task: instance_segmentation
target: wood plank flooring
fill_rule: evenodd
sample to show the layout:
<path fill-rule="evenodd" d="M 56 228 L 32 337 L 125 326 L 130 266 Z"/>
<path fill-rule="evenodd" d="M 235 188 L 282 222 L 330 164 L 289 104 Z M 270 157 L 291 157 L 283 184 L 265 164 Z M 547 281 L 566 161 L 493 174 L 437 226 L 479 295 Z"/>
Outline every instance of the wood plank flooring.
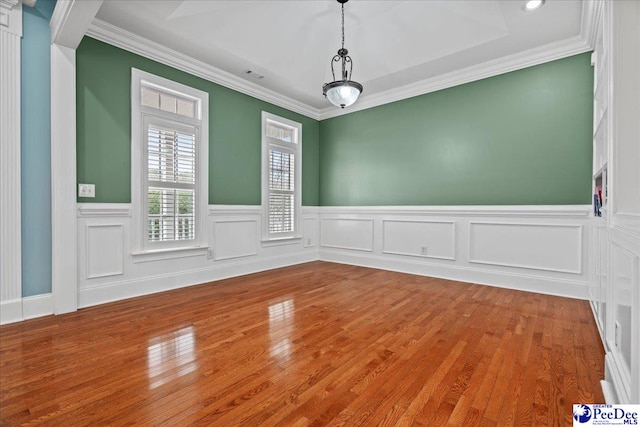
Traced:
<path fill-rule="evenodd" d="M 571 426 L 572 403 L 603 403 L 599 382 L 603 375 L 604 354 L 588 302 L 339 264 L 314 262 L 89 308 L 67 315 L 37 319 L 0 327 L 0 426 L 31 425 L 64 426 L 189 426 L 272 425 L 295 426 L 419 425 L 426 426 Z"/>

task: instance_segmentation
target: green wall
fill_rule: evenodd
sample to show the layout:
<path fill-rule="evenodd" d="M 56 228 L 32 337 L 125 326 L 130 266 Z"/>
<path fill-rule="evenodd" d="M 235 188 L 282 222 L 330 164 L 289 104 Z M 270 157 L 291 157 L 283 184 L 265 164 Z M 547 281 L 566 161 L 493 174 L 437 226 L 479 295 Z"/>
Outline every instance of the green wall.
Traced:
<path fill-rule="evenodd" d="M 130 189 L 130 74 L 133 67 L 206 91 L 210 94 L 209 204 L 260 204 L 261 111 L 266 111 L 303 123 L 303 205 L 538 205 L 589 204 L 591 200 L 592 110 L 593 71 L 588 53 L 579 55 L 319 122 L 98 41 L 85 37 L 77 51 L 77 182 L 96 183 L 96 199 L 77 199 L 82 202 L 126 203 L 131 200 Z"/>
<path fill-rule="evenodd" d="M 127 203 L 131 201 L 131 148 L 130 144 L 131 112 L 130 99 L 131 67 L 136 68 L 209 92 L 209 203 L 259 205 L 261 201 L 261 111 L 266 111 L 302 123 L 302 204 L 315 207 L 319 201 L 319 125 L 317 121 L 251 97 L 85 36 L 76 52 L 77 78 L 77 177 L 79 183 L 92 183 L 96 185 L 96 197 L 92 199 L 78 198 L 78 202 Z"/>
<path fill-rule="evenodd" d="M 322 121 L 320 125 L 320 202 L 321 206 L 348 205 L 520 205 L 589 204 L 591 200 L 592 124 L 593 74 L 589 53 L 575 56 L 420 96 Z"/>

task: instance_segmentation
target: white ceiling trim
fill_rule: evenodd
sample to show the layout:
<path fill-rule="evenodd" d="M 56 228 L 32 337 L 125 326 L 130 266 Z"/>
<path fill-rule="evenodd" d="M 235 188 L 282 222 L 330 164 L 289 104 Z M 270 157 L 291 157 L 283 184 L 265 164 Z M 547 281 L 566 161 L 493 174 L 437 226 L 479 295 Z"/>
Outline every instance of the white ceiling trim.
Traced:
<path fill-rule="evenodd" d="M 316 120 L 323 120 L 409 98 L 544 63 L 592 50 L 595 37 L 596 22 L 601 8 L 602 0 L 585 0 L 583 6 L 580 35 L 494 60 L 417 82 L 367 97 L 362 98 L 347 110 L 339 109 L 329 105 L 321 110 L 263 87 L 155 42 L 98 19 L 94 19 L 89 28 L 86 35 L 123 49 L 259 99 L 301 114 Z"/>
<path fill-rule="evenodd" d="M 581 19 L 581 30 L 580 35 L 583 39 L 590 47 L 592 50 L 595 46 L 596 32 L 598 19 L 599 19 L 603 4 L 603 0 L 583 0 L 583 5 Z"/>
<path fill-rule="evenodd" d="M 316 120 L 319 120 L 319 110 L 293 99 L 282 95 L 236 76 L 160 44 L 98 19 L 94 19 L 86 34 L 93 38 L 161 63 L 234 90 L 301 114 Z"/>
<path fill-rule="evenodd" d="M 421 95 L 510 72 L 585 52 L 591 49 L 579 35 L 562 41 L 549 44 L 455 71 L 393 89 L 361 99 L 346 111 L 331 107 L 324 108 L 320 112 L 320 120 L 326 119 Z"/>
<path fill-rule="evenodd" d="M 58 1 L 55 7 L 49 24 L 51 31 L 51 43 L 67 47 L 72 49 L 76 49 L 86 32 L 91 22 L 95 17 L 104 0 L 70 0 L 68 1 Z"/>

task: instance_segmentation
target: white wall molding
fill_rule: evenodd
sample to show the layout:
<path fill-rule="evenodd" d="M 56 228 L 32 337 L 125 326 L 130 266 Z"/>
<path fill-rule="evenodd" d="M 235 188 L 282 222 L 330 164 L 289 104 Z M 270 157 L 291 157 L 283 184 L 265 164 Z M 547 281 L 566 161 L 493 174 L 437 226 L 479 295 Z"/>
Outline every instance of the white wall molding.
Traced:
<path fill-rule="evenodd" d="M 50 292 L 46 294 L 41 294 L 22 298 L 23 312 L 23 316 L 25 320 L 41 317 L 53 314 L 53 296 Z"/>
<path fill-rule="evenodd" d="M 0 303 L 0 325 L 8 324 L 53 314 L 53 298 L 51 293 L 26 297 Z"/>
<path fill-rule="evenodd" d="M 22 317 L 20 300 L 22 291 L 21 258 L 21 93 L 21 44 L 22 22 L 20 5 L 10 1 L 2 0 L 0 11 L 3 21 L 0 25 L 0 196 L 0 305 L 2 309 L 1 323 L 11 322 Z"/>
<path fill-rule="evenodd" d="M 98 19 L 94 19 L 87 32 L 88 36 L 120 48 L 153 60 L 234 90 L 301 114 L 314 119 L 319 119 L 318 110 L 298 101 L 280 94 L 205 63 L 182 53 Z"/>
<path fill-rule="evenodd" d="M 103 3 L 103 0 L 58 0 L 50 21 L 51 35 L 51 43 L 55 44 L 75 50 L 84 36 L 91 22 L 94 18 Z"/>
<path fill-rule="evenodd" d="M 261 215 L 262 209 L 260 205 L 209 205 L 209 214 L 212 215 Z"/>
<path fill-rule="evenodd" d="M 79 308 L 141 295 L 218 280 L 229 277 L 310 261 L 317 260 L 318 220 L 317 208 L 304 209 L 305 227 L 302 238 L 291 241 L 289 245 L 265 246 L 260 244 L 261 207 L 251 205 L 208 205 L 208 215 L 203 224 L 208 246 L 179 251 L 160 251 L 142 256 L 131 252 L 130 242 L 133 218 L 130 214 L 128 203 L 86 204 L 80 205 L 76 212 L 77 216 L 78 250 L 77 255 Z"/>
<path fill-rule="evenodd" d="M 320 253 L 320 260 L 381 269 L 405 273 L 498 287 L 586 300 L 589 298 L 587 281 L 582 281 L 522 273 L 493 270 L 440 263 L 429 261 L 419 261 L 415 259 L 395 258 L 373 254 L 347 252 L 321 248 Z"/>
<path fill-rule="evenodd" d="M 320 235 L 320 246 L 322 247 L 372 252 L 374 249 L 374 221 L 370 218 L 357 218 L 337 217 L 333 218 L 321 218 Z"/>
<path fill-rule="evenodd" d="M 317 259 L 317 255 L 311 251 L 306 253 L 293 253 L 256 259 L 238 261 L 201 268 L 136 278 L 81 288 L 79 292 L 79 307 L 83 308 L 104 303 L 190 286 L 201 284 L 252 273 L 308 262 Z M 215 286 L 215 282 L 210 285 Z"/>
<path fill-rule="evenodd" d="M 464 216 L 533 217 L 578 217 L 586 219 L 590 217 L 591 205 L 551 205 L 547 206 L 537 205 L 500 205 L 498 206 L 330 206 L 317 208 L 324 215 L 342 215 L 357 214 L 384 215 L 397 215 Z"/>
<path fill-rule="evenodd" d="M 0 325 L 18 322 L 24 320 L 23 315 L 22 299 L 18 297 L 18 299 L 2 301 L 0 303 Z"/>
<path fill-rule="evenodd" d="M 456 257 L 456 221 L 417 220 L 397 219 L 382 219 L 382 253 L 386 254 L 412 256 L 426 258 L 441 259 L 455 261 Z"/>
<path fill-rule="evenodd" d="M 212 228 L 213 236 L 213 259 L 218 261 L 223 260 L 248 257 L 258 255 L 258 243 L 255 237 L 260 235 L 259 224 L 258 218 L 243 218 L 239 219 L 214 219 Z"/>
<path fill-rule="evenodd" d="M 77 205 L 78 217 L 103 217 L 107 216 L 122 217 L 124 216 L 129 217 L 131 216 L 131 205 L 128 203 L 78 203 Z"/>
<path fill-rule="evenodd" d="M 86 243 L 86 278 L 89 279 L 120 275 L 124 274 L 124 226 L 120 223 L 108 224 L 87 224 L 85 233 Z"/>
<path fill-rule="evenodd" d="M 581 23 L 580 36 L 592 50 L 595 46 L 595 42 L 597 31 L 597 25 L 600 15 L 602 12 L 603 0 L 584 0 L 582 4 Z"/>
<path fill-rule="evenodd" d="M 523 215 L 534 215 L 526 221 L 545 224 L 551 215 L 555 222 L 570 227 L 579 227 L 590 219 L 582 214 L 589 211 L 589 206 L 505 207 L 478 207 L 475 217 L 471 207 L 355 207 L 303 207 L 303 237 L 288 246 L 260 246 L 260 206 L 209 205 L 207 232 L 210 247 L 214 249 L 213 256 L 206 256 L 206 248 L 197 256 L 152 260 L 138 264 L 129 253 L 128 231 L 132 220 L 128 213 L 129 204 L 120 204 L 102 204 L 94 208 L 76 209 L 78 238 L 78 307 L 85 307 L 128 298 L 320 259 L 467 282 L 583 299 L 588 298 L 588 281 L 585 275 L 571 275 L 550 271 L 538 271 L 528 268 L 475 265 L 469 262 L 468 238 L 469 223 L 481 221 L 484 212 L 500 223 L 519 222 Z M 454 257 L 417 257 L 413 254 L 385 252 L 383 227 L 387 224 L 414 224 L 420 228 L 426 224 L 425 237 L 438 240 L 444 231 L 451 246 L 445 246 L 445 254 L 455 244 Z M 122 253 L 115 247 L 100 253 L 105 258 L 103 271 L 120 273 L 119 261 L 124 262 L 121 275 L 86 274 L 92 269 L 87 262 L 91 252 L 90 247 L 99 248 L 105 238 L 122 247 Z M 45 315 L 54 310 L 51 296 L 22 301 L 25 308 L 30 304 L 27 314 Z M 335 233 L 347 234 L 347 240 L 333 247 L 325 245 L 334 242 Z M 106 232 L 89 238 L 86 230 L 92 228 Z M 230 227 L 225 233 L 215 232 L 215 227 Z M 444 228 L 433 235 L 429 225 Z M 353 244 L 349 239 L 355 235 L 362 240 Z M 228 252 L 214 257 L 221 247 Z M 323 232 L 325 246 L 318 246 Z M 23 320 L 19 314 L 10 321 Z M 348 226 L 346 231 L 335 225 Z M 21 305 L 17 300 L 10 307 Z M 234 247 L 230 240 L 238 240 Z M 395 232 L 392 226 L 386 231 Z M 461 231 L 449 231 L 451 227 Z"/>
<path fill-rule="evenodd" d="M 469 221 L 469 263 L 519 268 L 581 275 L 583 271 L 582 267 L 583 251 L 583 225 L 538 223 L 506 222 L 485 222 Z M 477 233 L 479 228 L 489 228 L 481 239 Z M 485 250 L 484 259 L 478 252 Z"/>
<path fill-rule="evenodd" d="M 0 0 L 0 31 L 9 33 L 20 38 L 22 35 L 22 6 L 19 0 Z"/>
<path fill-rule="evenodd" d="M 573 206 L 387 206 L 321 207 L 319 216 L 321 239 L 319 254 L 321 260 L 347 263 L 423 275 L 583 299 L 589 296 L 589 272 L 582 267 L 588 260 L 588 235 L 584 235 L 584 228 L 590 221 L 590 206 Z M 490 226 L 496 228 L 488 231 L 478 226 Z M 367 230 L 360 226 L 356 224 L 367 224 Z"/>
<path fill-rule="evenodd" d="M 615 228 L 630 235 L 632 237 L 640 241 L 640 214 L 636 213 L 615 212 L 613 216 L 613 224 Z"/>
<path fill-rule="evenodd" d="M 581 33 L 561 41 L 552 43 L 441 75 L 370 96 L 361 97 L 358 103 L 346 110 L 342 110 L 329 107 L 319 109 L 280 94 L 157 43 L 95 18 L 87 31 L 88 36 L 112 45 L 183 71 L 259 99 L 318 120 L 322 120 L 448 88 L 563 58 L 588 51 L 593 47 L 587 40 L 591 41 L 593 37 L 592 21 L 595 8 L 594 1 L 588 0 L 583 7 Z"/>

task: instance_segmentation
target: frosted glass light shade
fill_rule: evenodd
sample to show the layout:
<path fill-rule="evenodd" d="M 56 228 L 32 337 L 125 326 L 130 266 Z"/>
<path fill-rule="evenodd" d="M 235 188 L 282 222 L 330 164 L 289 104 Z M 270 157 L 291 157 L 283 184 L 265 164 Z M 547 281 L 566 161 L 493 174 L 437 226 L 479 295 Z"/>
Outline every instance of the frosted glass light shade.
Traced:
<path fill-rule="evenodd" d="M 342 81 L 335 81 L 324 85 L 323 92 L 327 99 L 334 105 L 343 108 L 351 105 L 356 102 L 363 89 L 362 85 L 354 81 L 348 80 L 344 80 Z"/>

